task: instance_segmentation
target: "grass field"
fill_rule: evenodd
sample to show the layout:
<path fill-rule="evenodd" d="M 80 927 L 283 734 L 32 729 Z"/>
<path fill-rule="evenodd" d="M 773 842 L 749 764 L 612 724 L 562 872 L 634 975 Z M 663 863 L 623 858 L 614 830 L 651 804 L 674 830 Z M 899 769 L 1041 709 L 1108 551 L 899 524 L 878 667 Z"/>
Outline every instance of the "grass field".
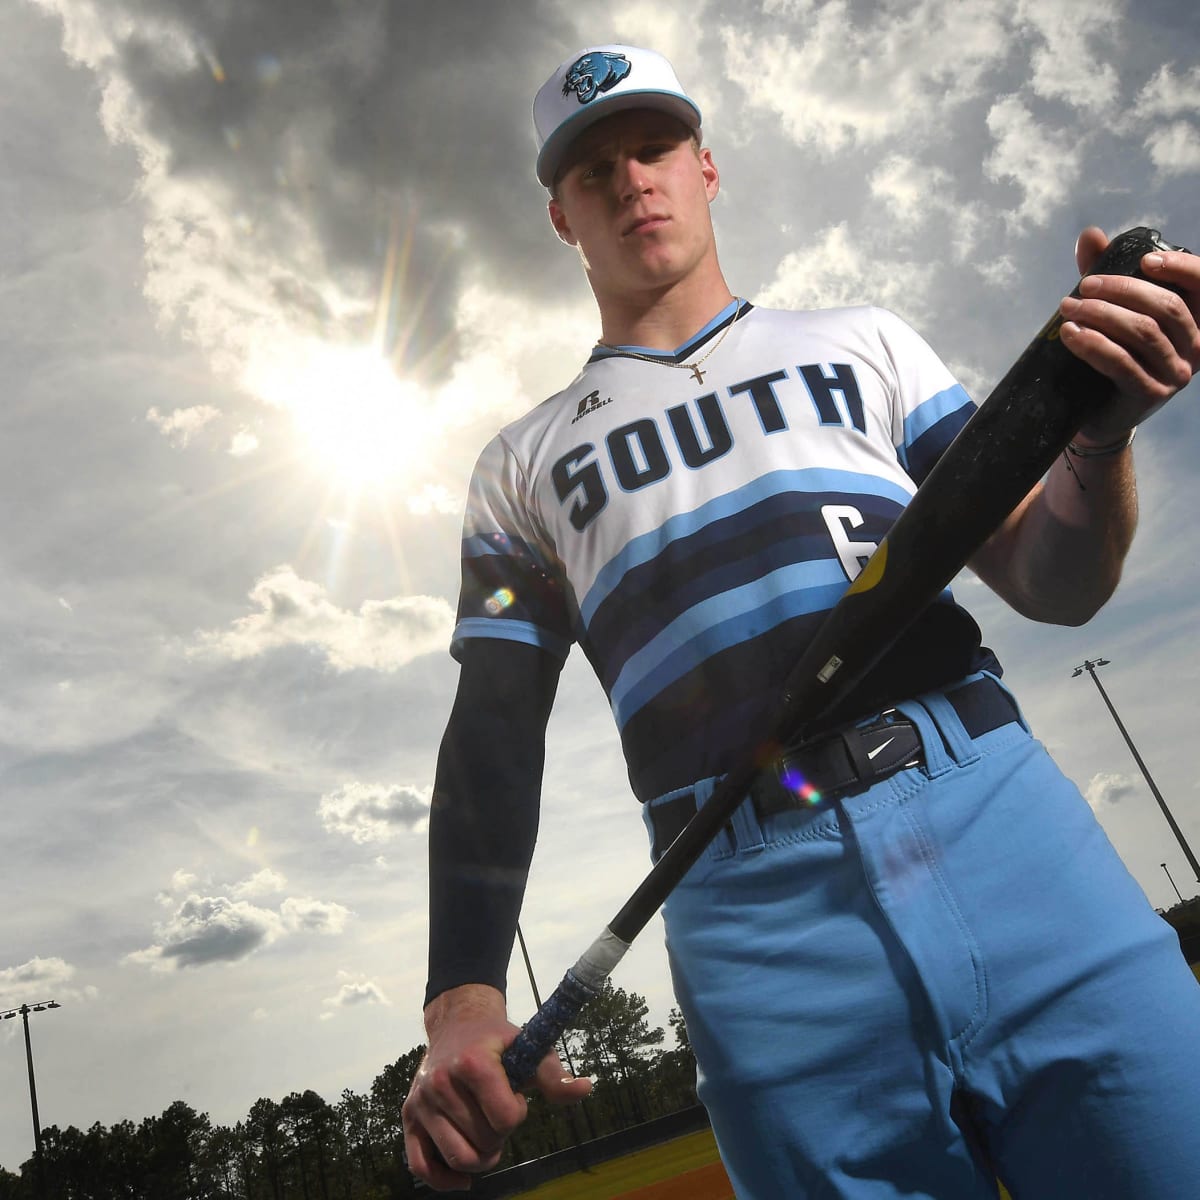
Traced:
<path fill-rule="evenodd" d="M 717 1182 L 713 1188 L 713 1172 L 702 1170 L 720 1162 L 712 1131 L 704 1130 L 633 1154 L 598 1165 L 588 1170 L 552 1181 L 521 1195 L 528 1200 L 611 1200 L 641 1193 L 650 1188 L 645 1200 L 650 1200 L 657 1184 L 667 1184 L 693 1172 L 703 1172 L 693 1177 L 691 1190 L 686 1193 L 687 1200 L 733 1200 L 733 1192 L 722 1169 L 716 1172 Z M 674 1194 L 686 1195 L 664 1185 L 663 1197 Z"/>
<path fill-rule="evenodd" d="M 704 1130 L 553 1181 L 521 1194 L 522 1200 L 737 1200 L 722 1167 L 711 1130 Z M 1000 1200 L 1012 1200 L 1001 1185 Z"/>

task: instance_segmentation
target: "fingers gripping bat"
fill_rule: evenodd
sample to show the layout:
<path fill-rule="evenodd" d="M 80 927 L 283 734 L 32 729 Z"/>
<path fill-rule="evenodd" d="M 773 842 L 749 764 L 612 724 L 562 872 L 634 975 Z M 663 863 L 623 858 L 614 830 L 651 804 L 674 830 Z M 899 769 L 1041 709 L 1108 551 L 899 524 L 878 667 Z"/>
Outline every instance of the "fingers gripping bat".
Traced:
<path fill-rule="evenodd" d="M 503 1064 L 514 1090 L 529 1082 L 542 1058 L 601 987 L 630 944 L 746 796 L 771 747 L 793 739 L 841 700 L 946 586 L 1052 465 L 1088 415 L 1113 395 L 1116 386 L 1070 353 L 1058 340 L 1062 316 L 1054 314 L 948 448 L 826 620 L 786 680 L 771 735 L 722 780 L 607 927 L 572 968 L 503 1055 Z M 1165 242 L 1158 231 L 1139 226 L 1113 239 L 1090 273 L 1141 276 L 1140 263 L 1146 252 L 1183 249 Z"/>

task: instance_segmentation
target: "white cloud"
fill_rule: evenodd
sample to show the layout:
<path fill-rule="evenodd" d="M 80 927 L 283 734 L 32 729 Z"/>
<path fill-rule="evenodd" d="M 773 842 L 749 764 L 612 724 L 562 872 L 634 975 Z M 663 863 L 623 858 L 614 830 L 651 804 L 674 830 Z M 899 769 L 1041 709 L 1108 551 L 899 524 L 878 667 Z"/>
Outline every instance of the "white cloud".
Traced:
<path fill-rule="evenodd" d="M 383 785 L 351 781 L 321 798 L 317 811 L 327 832 L 346 835 L 359 844 L 385 841 L 403 832 L 416 832 L 424 829 L 429 815 L 431 789 L 420 789 L 407 785 Z"/>
<path fill-rule="evenodd" d="M 873 303 L 896 310 L 915 320 L 926 314 L 933 268 L 929 263 L 913 264 L 888 261 L 865 244 L 852 238 L 847 223 L 843 222 L 828 229 L 818 244 L 787 254 L 780 263 L 774 277 L 758 294 L 763 306 L 793 308 L 818 308 Z"/>
<path fill-rule="evenodd" d="M 811 12 L 814 7 L 816 0 L 764 0 L 762 5 L 764 14 L 770 16 L 782 16 L 786 18 L 793 18 L 806 15 Z"/>
<path fill-rule="evenodd" d="M 281 892 L 286 885 L 286 878 L 281 874 L 269 868 L 263 868 L 251 877 L 230 887 L 230 894 L 239 899 L 251 899 Z"/>
<path fill-rule="evenodd" d="M 1005 254 L 1000 254 L 994 257 L 982 259 L 974 264 L 975 268 L 987 283 L 996 287 L 1006 287 L 1011 285 L 1017 280 L 1018 274 L 1017 266 L 1012 256 Z"/>
<path fill-rule="evenodd" d="M 382 601 L 365 601 L 356 613 L 336 607 L 320 584 L 302 579 L 286 564 L 262 576 L 248 595 L 261 611 L 236 619 L 227 631 L 201 631 L 198 647 L 238 660 L 254 657 L 283 646 L 309 646 L 320 651 L 337 672 L 361 668 L 387 672 L 396 670 L 415 658 L 445 648 L 453 626 L 454 612 L 445 600 L 428 596 L 395 597 Z"/>
<path fill-rule="evenodd" d="M 111 58 L 114 52 L 113 37 L 128 34 L 132 25 L 131 21 L 118 19 L 111 21 L 100 13 L 95 3 L 86 0 L 31 0 L 34 4 L 61 17 L 63 21 L 63 51 L 71 58 L 94 69 Z"/>
<path fill-rule="evenodd" d="M 332 1011 L 322 1014 L 321 1020 L 330 1020 L 338 1009 L 374 1004 L 390 1006 L 391 1002 L 380 987 L 373 981 L 360 978 L 356 979 L 344 972 L 339 972 L 338 977 L 344 981 L 335 994 L 323 1000 L 323 1007 Z"/>
<path fill-rule="evenodd" d="M 894 154 L 883 160 L 868 180 L 872 196 L 884 203 L 897 226 L 911 233 L 932 223 L 936 225 L 939 237 L 948 237 L 956 260 L 969 260 L 977 267 L 977 250 L 983 215 L 980 204 L 970 202 L 957 194 L 954 178 L 944 169 L 924 163 L 906 155 Z"/>
<path fill-rule="evenodd" d="M 308 898 L 291 897 L 284 900 L 279 910 L 288 931 L 327 934 L 337 934 L 342 932 L 351 911 L 340 904 Z"/>
<path fill-rule="evenodd" d="M 833 0 L 818 7 L 788 5 L 795 27 L 762 39 L 733 26 L 721 27 L 728 76 L 745 90 L 751 105 L 776 113 L 789 137 L 797 143 L 832 153 L 850 144 L 871 145 L 945 118 L 946 109 L 977 94 L 983 74 L 1008 53 L 1007 5 L 993 0 L 964 5 L 954 0 L 923 0 L 864 18 L 861 9 L 843 0 Z"/>
<path fill-rule="evenodd" d="M 1119 78 L 1113 63 L 1121 54 L 1121 5 L 1115 0 L 1091 0 L 1084 21 L 1074 0 L 1021 0 L 1016 6 L 997 0 L 917 0 L 909 4 L 863 6 L 840 0 L 817 4 L 799 0 L 770 0 L 763 13 L 774 18 L 771 36 L 759 36 L 737 25 L 721 27 L 728 77 L 744 89 L 752 106 L 774 113 L 793 142 L 829 152 L 896 141 L 945 125 L 955 107 L 981 95 L 1000 67 L 1014 68 L 1026 76 L 1018 86 L 1093 114 L 1111 107 L 1118 97 Z"/>
<path fill-rule="evenodd" d="M 236 458 L 247 457 L 258 449 L 260 444 L 257 436 L 247 430 L 243 429 L 236 432 L 231 440 L 228 452 L 231 456 Z"/>
<path fill-rule="evenodd" d="M 1187 74 L 1177 76 L 1172 65 L 1165 63 L 1139 93 L 1135 105 L 1135 115 L 1147 119 L 1192 115 L 1200 112 L 1200 66 L 1193 67 Z"/>
<path fill-rule="evenodd" d="M 954 207 L 953 202 L 944 199 L 953 182 L 948 172 L 941 168 L 924 166 L 910 157 L 893 153 L 877 167 L 868 181 L 873 196 L 886 202 L 893 217 L 904 226 L 917 227 L 929 220 L 935 210 L 940 211 Z"/>
<path fill-rule="evenodd" d="M 52 1000 L 60 1002 L 67 1000 L 77 1001 L 94 999 L 98 994 L 98 989 L 91 985 L 80 987 L 73 982 L 77 969 L 59 957 L 35 957 L 22 964 L 0 969 L 0 1008 L 16 1007 L 21 1004 Z"/>
<path fill-rule="evenodd" d="M 151 407 L 146 414 L 146 419 L 163 433 L 174 446 L 181 447 L 187 446 L 193 437 L 208 424 L 220 416 L 220 411 L 211 405 L 198 405 L 183 409 L 176 409 L 168 414 L 163 414 L 155 407 Z"/>
<path fill-rule="evenodd" d="M 1085 798 L 1094 810 L 1098 810 L 1103 806 L 1115 805 L 1135 792 L 1136 788 L 1135 781 L 1127 776 L 1115 773 L 1098 773 L 1092 777 L 1084 790 Z"/>
<path fill-rule="evenodd" d="M 1200 126 L 1178 120 L 1165 128 L 1153 130 L 1148 136 L 1149 152 L 1152 161 L 1162 176 L 1176 176 L 1200 171 Z"/>
<path fill-rule="evenodd" d="M 513 305 L 510 295 L 476 277 L 464 285 L 455 309 L 455 326 L 463 352 L 450 377 L 433 398 L 435 408 L 446 415 L 445 421 L 465 425 L 486 418 L 491 423 L 515 418 L 529 409 L 531 396 L 537 402 L 562 388 L 564 362 L 577 369 L 581 347 L 589 347 L 599 334 L 595 305 L 588 296 L 566 305 L 562 303 Z"/>
<path fill-rule="evenodd" d="M 1080 175 L 1082 153 L 1079 139 L 1062 132 L 1056 132 L 1039 123 L 1017 95 L 1009 95 L 999 99 L 988 112 L 987 123 L 996 145 L 984 164 L 985 175 L 996 181 L 1012 180 L 1024 194 L 1018 207 L 1006 215 L 1010 223 L 1029 223 L 1045 227 L 1053 213 L 1072 193 Z"/>
<path fill-rule="evenodd" d="M 1114 37 L 1121 24 L 1120 6 L 1110 0 L 1089 0 L 1083 17 L 1077 0 L 1020 0 L 1016 8 L 1016 25 L 1034 33 L 1037 43 L 1031 54 L 1031 87 L 1040 96 L 1065 101 L 1079 108 L 1094 111 L 1106 109 L 1116 99 L 1119 86 L 1117 71 L 1104 57 L 1118 50 Z"/>

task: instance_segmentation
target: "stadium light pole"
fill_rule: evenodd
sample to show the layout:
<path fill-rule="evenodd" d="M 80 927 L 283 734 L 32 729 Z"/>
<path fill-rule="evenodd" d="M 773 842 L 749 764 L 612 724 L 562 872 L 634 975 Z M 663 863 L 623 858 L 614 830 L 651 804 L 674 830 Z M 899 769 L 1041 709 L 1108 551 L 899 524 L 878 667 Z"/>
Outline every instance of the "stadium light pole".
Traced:
<path fill-rule="evenodd" d="M 1165 862 L 1160 864 L 1172 886 L 1181 904 L 1183 903 L 1183 898 Z"/>
<path fill-rule="evenodd" d="M 1179 827 L 1106 692 L 1096 672 L 1096 668 L 1109 665 L 1109 660 L 1101 659 L 1087 660 L 1073 670 L 1072 677 L 1078 677 L 1085 671 L 1090 675 L 1116 724 L 1145 778 L 1163 814 L 1182 849 L 1194 873 L 1197 883 L 1200 883 L 1200 864 Z"/>
<path fill-rule="evenodd" d="M 35 1079 L 28 1018 L 31 1012 L 40 1012 L 62 1007 L 55 1000 L 37 1002 L 32 1005 L 25 1003 L 16 1008 L 0 1012 L 0 1020 L 11 1019 L 20 1014 L 23 1021 L 30 1097 L 34 1133 L 35 1155 L 35 1194 L 39 1200 L 44 1196 L 44 1184 L 41 1130 L 37 1103 Z"/>

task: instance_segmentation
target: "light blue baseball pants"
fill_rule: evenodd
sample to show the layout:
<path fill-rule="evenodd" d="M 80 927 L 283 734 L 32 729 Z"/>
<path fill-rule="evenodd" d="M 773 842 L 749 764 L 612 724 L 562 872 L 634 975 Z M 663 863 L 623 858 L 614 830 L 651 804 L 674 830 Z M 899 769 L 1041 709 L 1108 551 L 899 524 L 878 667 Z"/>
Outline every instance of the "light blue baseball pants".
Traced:
<path fill-rule="evenodd" d="M 964 1200 L 996 1196 L 998 1175 L 1016 1200 L 1181 1200 L 1200 1195 L 1200 987 L 1182 957 L 1174 931 L 1154 913 L 1081 797 L 1023 725 L 1015 721 L 972 740 L 944 696 L 935 694 L 898 706 L 919 728 L 927 760 L 831 806 L 758 819 L 748 802 L 663 908 L 675 989 L 700 1066 L 700 1090 L 739 1200 L 879 1200 L 894 1197 Z"/>

